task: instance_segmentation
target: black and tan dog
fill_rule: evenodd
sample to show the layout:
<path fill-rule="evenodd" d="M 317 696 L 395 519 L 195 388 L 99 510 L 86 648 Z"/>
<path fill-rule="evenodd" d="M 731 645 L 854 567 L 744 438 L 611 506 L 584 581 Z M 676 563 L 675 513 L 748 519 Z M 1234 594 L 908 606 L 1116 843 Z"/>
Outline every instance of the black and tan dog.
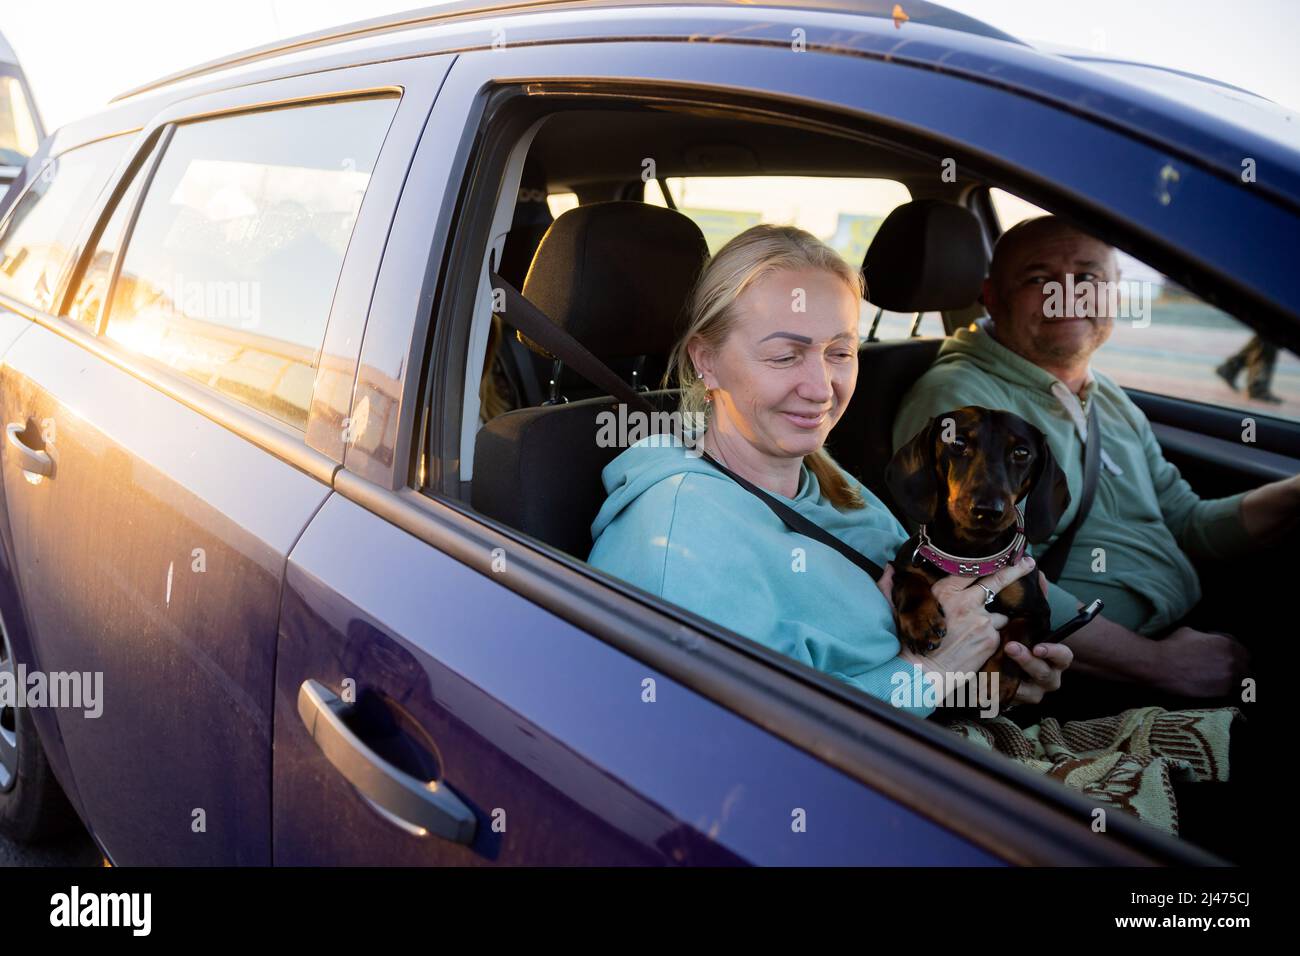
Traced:
<path fill-rule="evenodd" d="M 1007 412 L 969 405 L 935 417 L 891 458 L 884 478 L 895 503 L 919 530 L 901 547 L 895 559 L 892 597 L 902 642 L 917 654 L 938 649 L 946 633 L 944 614 L 930 586 L 950 573 L 979 578 L 1019 560 L 1027 545 L 1042 542 L 1051 535 L 1070 501 L 1066 480 L 1041 431 L 1019 417 Z M 1024 672 L 1003 651 L 1010 639 L 1031 647 L 1050 634 L 1050 610 L 1035 571 L 1002 589 L 988 608 L 1008 617 L 999 648 L 981 670 L 999 673 L 999 701 L 1004 707 L 1015 693 Z"/>

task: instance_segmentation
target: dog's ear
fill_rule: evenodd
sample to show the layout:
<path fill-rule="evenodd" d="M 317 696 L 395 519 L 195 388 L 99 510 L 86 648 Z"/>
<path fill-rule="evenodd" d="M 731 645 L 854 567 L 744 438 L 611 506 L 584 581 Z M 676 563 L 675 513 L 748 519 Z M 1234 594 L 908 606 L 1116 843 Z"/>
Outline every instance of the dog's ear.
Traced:
<path fill-rule="evenodd" d="M 934 430 L 938 418 L 931 420 L 914 436 L 896 451 L 885 469 L 885 483 L 895 503 L 909 521 L 915 525 L 933 522 L 939 503 L 939 488 L 934 451 Z"/>
<path fill-rule="evenodd" d="M 1031 543 L 1041 543 L 1051 536 L 1069 505 L 1071 499 L 1065 474 L 1056 461 L 1046 437 L 1035 427 L 1026 423 L 1036 437 L 1038 458 L 1024 506 L 1025 532 L 1027 540 Z"/>

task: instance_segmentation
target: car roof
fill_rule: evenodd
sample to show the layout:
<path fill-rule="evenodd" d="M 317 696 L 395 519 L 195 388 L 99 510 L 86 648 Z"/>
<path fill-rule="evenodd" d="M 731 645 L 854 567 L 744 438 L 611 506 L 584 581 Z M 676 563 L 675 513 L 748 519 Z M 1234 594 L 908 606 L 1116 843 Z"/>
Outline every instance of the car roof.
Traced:
<path fill-rule="evenodd" d="M 1235 114 L 1230 104 L 1193 104 L 1117 67 L 1082 61 L 1031 45 L 972 18 L 922 0 L 896 4 L 886 0 L 458 0 L 435 7 L 367 20 L 270 44 L 197 66 L 122 94 L 105 110 L 59 132 L 55 151 L 139 126 L 178 101 L 198 95 L 302 73 L 414 56 L 470 51 L 489 45 L 483 28 L 511 19 L 516 43 L 588 42 L 593 38 L 697 41 L 701 37 L 771 43 L 798 26 L 817 32 L 819 53 L 863 56 L 944 73 L 1010 90 L 1129 134 L 1225 176 L 1240 179 L 1242 156 L 1253 157 L 1267 174 L 1256 187 L 1300 210 L 1300 145 L 1288 123 L 1250 123 Z M 1268 101 L 1220 86 L 1255 105 Z M 1208 80 L 1200 88 L 1215 89 Z"/>
<path fill-rule="evenodd" d="M 115 102 L 180 81 L 306 49 L 322 48 L 354 39 L 404 31 L 441 22 L 537 12 L 547 9 L 569 9 L 592 13 L 623 7 L 744 7 L 843 13 L 893 21 L 900 6 L 890 0 L 455 0 L 435 6 L 358 21 L 266 44 L 182 70 L 118 95 Z M 925 0 L 908 0 L 904 20 L 1018 44 L 1017 39 L 976 19 Z"/>

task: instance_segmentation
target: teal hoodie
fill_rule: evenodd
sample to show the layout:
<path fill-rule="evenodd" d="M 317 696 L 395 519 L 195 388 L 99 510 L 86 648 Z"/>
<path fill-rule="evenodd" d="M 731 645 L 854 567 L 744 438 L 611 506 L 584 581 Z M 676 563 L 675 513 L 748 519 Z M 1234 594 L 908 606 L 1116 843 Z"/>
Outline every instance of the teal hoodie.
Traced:
<path fill-rule="evenodd" d="M 607 497 L 591 528 L 595 543 L 589 563 L 638 587 L 924 718 L 935 708 L 923 706 L 925 688 L 919 671 L 900 658 L 892 608 L 875 583 L 856 565 L 827 545 L 791 531 L 764 503 L 669 436 L 651 436 L 626 449 L 602 471 Z M 863 509 L 839 511 L 823 496 L 815 476 L 804 465 L 795 497 L 779 499 L 882 566 L 891 560 L 908 534 L 881 502 L 858 484 L 866 505 Z"/>
<path fill-rule="evenodd" d="M 1094 382 L 1084 391 L 1087 402 L 1095 402 L 1104 453 L 1120 473 L 1101 467 L 1093 505 L 1072 546 L 1058 585 L 1048 587 L 1054 628 L 1073 616 L 1079 604 L 1100 596 L 1105 602 L 1104 617 L 1142 634 L 1155 634 L 1178 622 L 1201 597 L 1200 583 L 1188 555 L 1227 558 L 1246 552 L 1252 543 L 1240 520 L 1241 495 L 1202 501 L 1163 455 L 1148 420 L 1114 381 L 1094 371 Z M 895 449 L 916 434 L 931 417 L 969 404 L 1011 411 L 1044 431 L 1054 456 L 1066 474 L 1072 502 L 1056 528 L 1057 535 L 1072 523 L 1082 490 L 1082 444 L 1070 417 L 1052 390 L 1056 377 L 999 343 L 981 324 L 959 331 L 943 344 L 933 365 L 904 396 L 892 430 Z M 1033 548 L 1039 557 L 1051 542 Z"/>

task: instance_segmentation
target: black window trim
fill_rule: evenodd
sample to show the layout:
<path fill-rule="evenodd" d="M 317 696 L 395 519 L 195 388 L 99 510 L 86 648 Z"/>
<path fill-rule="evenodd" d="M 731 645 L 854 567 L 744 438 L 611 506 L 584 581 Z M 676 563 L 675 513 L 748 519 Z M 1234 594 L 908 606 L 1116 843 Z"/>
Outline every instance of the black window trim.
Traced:
<path fill-rule="evenodd" d="M 657 598 L 470 509 L 459 498 L 458 469 L 441 453 L 450 437 L 459 440 L 463 376 L 467 373 L 468 316 L 476 300 L 479 273 L 504 169 L 514 141 L 541 115 L 568 106 L 555 92 L 570 94 L 577 108 L 616 103 L 684 102 L 682 86 L 635 81 L 589 96 L 561 80 L 501 84 L 476 99 L 464 136 L 474 141 L 459 188 L 441 268 L 429 271 L 436 287 L 430 324 L 415 331 L 427 341 L 417 386 L 423 409 L 397 445 L 407 449 L 404 486 L 391 491 L 342 468 L 335 476 L 336 492 L 617 648 L 647 663 L 851 776 L 1001 856 L 1019 862 L 1059 862 L 1067 856 L 1117 862 L 1159 861 L 1198 865 L 1221 861 L 1204 850 L 1170 839 L 1135 820 L 1121 819 L 1109 829 L 1125 845 L 1091 856 L 1090 804 L 1080 795 L 1025 771 L 1003 757 L 981 753 L 946 730 L 907 714 L 755 642 Z M 798 126 L 817 125 L 777 99 L 756 94 L 724 96 L 715 90 L 691 90 L 716 109 L 721 98 L 738 111 L 756 102 L 759 113 Z M 492 573 L 492 550 L 509 548 L 512 574 Z M 883 141 L 892 149 L 915 148 L 884 136 L 861 135 L 866 142 Z M 1002 828 L 1010 818 L 1025 825 L 1009 843 Z M 417 488 L 421 454 L 429 455 L 424 489 Z M 1063 842 L 1039 855 L 1049 833 Z M 846 136 L 846 126 L 831 121 L 828 128 Z M 1001 808 L 993 820 L 982 816 L 993 805 Z M 941 775 L 947 786 L 925 786 Z M 1064 836 L 1077 825 L 1080 839 Z M 489 193 L 493 202 L 471 201 Z"/>
<path fill-rule="evenodd" d="M 112 190 L 93 227 L 73 260 L 73 267 L 61 284 L 53 314 L 66 320 L 75 322 L 67 313 L 97 250 L 98 244 L 119 203 L 132 186 L 137 175 L 142 176 L 141 188 L 128 212 L 128 218 L 110 264 L 109 279 L 102 308 L 93 334 L 102 336 L 113 295 L 117 286 L 123 252 L 128 244 L 145 197 L 175 128 L 175 124 L 166 124 L 146 138 L 128 159 L 128 163 L 112 183 Z"/>

